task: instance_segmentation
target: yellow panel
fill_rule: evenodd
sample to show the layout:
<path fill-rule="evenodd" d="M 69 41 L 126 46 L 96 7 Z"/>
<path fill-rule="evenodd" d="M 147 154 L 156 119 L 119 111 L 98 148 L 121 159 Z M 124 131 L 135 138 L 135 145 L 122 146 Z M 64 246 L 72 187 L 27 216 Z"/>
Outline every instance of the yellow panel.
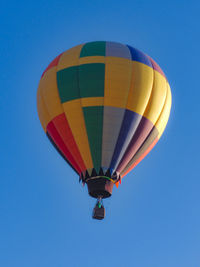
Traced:
<path fill-rule="evenodd" d="M 168 83 L 167 84 L 167 94 L 164 106 L 162 111 L 155 125 L 159 132 L 158 138 L 160 138 L 165 128 L 169 118 L 170 113 L 171 105 L 172 100 L 170 87 Z"/>
<path fill-rule="evenodd" d="M 127 109 L 131 110 L 141 115 L 143 115 L 144 112 L 149 100 L 151 94 L 153 83 L 153 69 L 150 67 L 144 64 L 137 62 L 133 61 L 135 62 L 132 62 L 133 66 L 132 75 L 132 79 L 129 93 L 127 105 Z"/>
<path fill-rule="evenodd" d="M 126 106 L 129 90 L 131 82 L 132 68 L 132 61 L 128 59 L 111 57 L 106 57 L 105 76 L 105 82 L 104 101 L 104 105 L 106 106 L 110 106 L 122 108 L 125 108 Z"/>
<path fill-rule="evenodd" d="M 84 162 L 87 169 L 91 169 L 93 168 L 93 164 L 90 151 L 88 139 L 85 124 L 80 98 L 75 100 L 63 103 L 62 105 L 71 130 L 76 143 L 78 147 Z"/>
<path fill-rule="evenodd" d="M 102 106 L 104 103 L 104 97 L 90 97 L 86 98 L 81 98 L 81 102 L 83 107 L 94 106 Z"/>
<path fill-rule="evenodd" d="M 46 73 L 41 79 L 40 82 L 39 87 L 41 91 L 42 96 L 51 119 L 63 113 L 63 110 L 60 99 L 57 86 L 56 71 L 56 67 L 52 67 L 54 68 L 49 69 Z"/>
<path fill-rule="evenodd" d="M 83 44 L 82 44 L 68 50 L 61 55 L 58 66 L 57 67 L 57 71 L 67 68 L 67 67 L 79 65 L 79 60 L 80 52 L 83 46 Z"/>
<path fill-rule="evenodd" d="M 80 65 L 83 64 L 98 63 L 105 63 L 105 57 L 103 56 L 91 56 L 87 57 L 82 57 L 79 59 L 79 63 Z"/>
<path fill-rule="evenodd" d="M 46 128 L 51 119 L 46 108 L 45 104 L 43 100 L 43 97 L 41 93 L 41 89 L 39 86 L 37 93 L 37 108 L 40 121 L 43 128 L 46 133 Z"/>
<path fill-rule="evenodd" d="M 154 71 L 154 76 L 153 87 L 149 101 L 146 109 L 143 116 L 150 120 L 153 124 L 155 124 L 161 112 L 164 105 L 167 91 L 167 83 L 165 77 L 158 72 L 156 71 Z"/>

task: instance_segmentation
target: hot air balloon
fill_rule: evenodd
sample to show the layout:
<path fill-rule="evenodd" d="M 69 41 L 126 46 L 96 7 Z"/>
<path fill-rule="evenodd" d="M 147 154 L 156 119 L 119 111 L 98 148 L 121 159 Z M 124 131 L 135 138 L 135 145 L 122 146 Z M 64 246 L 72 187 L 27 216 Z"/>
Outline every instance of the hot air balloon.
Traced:
<path fill-rule="evenodd" d="M 37 103 L 39 118 L 45 133 L 57 150 L 78 175 L 83 184 L 87 184 L 89 195 L 97 199 L 92 218 L 102 219 L 105 215 L 102 199 L 111 196 L 114 184 L 118 186 L 124 176 L 129 172 L 146 156 L 159 140 L 166 126 L 169 117 L 171 105 L 171 93 L 169 84 L 162 70 L 154 60 L 142 52 L 130 46 L 114 42 L 98 41 L 81 44 L 62 53 L 51 62 L 42 75 L 37 92 Z"/>

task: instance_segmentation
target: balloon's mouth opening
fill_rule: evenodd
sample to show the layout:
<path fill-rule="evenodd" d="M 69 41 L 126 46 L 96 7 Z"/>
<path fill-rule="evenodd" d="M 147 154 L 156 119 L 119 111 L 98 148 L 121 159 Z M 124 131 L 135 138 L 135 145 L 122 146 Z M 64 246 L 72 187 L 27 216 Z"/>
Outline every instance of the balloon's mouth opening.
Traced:
<path fill-rule="evenodd" d="M 111 196 L 111 193 L 107 191 L 103 190 L 105 191 L 101 190 L 96 190 L 98 191 L 89 192 L 89 195 L 94 198 L 97 198 L 101 196 L 103 198 L 107 198 Z"/>
<path fill-rule="evenodd" d="M 93 177 L 93 178 L 89 180 L 86 182 L 88 187 L 88 192 L 91 197 L 95 198 L 99 198 L 99 197 L 103 198 L 107 198 L 111 196 L 112 195 L 112 191 L 114 183 L 110 180 L 104 177 L 96 177 L 98 178 Z"/>

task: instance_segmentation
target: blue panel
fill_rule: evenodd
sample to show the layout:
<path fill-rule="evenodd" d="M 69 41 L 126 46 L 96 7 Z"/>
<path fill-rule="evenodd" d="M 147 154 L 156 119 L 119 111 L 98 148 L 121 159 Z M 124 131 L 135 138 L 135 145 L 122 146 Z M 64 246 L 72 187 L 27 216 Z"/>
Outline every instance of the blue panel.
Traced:
<path fill-rule="evenodd" d="M 116 169 L 126 150 L 128 146 L 131 141 L 132 137 L 134 134 L 142 118 L 142 116 L 132 111 L 128 110 L 126 110 L 118 138 L 115 148 L 113 156 L 111 161 L 110 168 L 114 169 L 112 170 L 116 170 Z"/>
<path fill-rule="evenodd" d="M 149 59 L 145 54 L 137 49 L 127 45 L 128 49 L 129 48 L 131 55 L 133 61 L 136 61 L 147 65 L 151 67 L 152 67 L 151 61 Z"/>

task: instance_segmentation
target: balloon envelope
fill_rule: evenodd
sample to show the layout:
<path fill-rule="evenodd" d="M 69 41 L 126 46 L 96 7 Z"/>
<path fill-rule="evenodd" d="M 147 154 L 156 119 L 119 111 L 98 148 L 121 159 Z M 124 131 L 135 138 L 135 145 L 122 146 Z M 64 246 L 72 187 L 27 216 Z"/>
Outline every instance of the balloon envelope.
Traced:
<path fill-rule="evenodd" d="M 37 96 L 38 112 L 41 123 L 48 137 L 65 159 L 84 181 L 93 177 L 106 177 L 111 183 L 116 183 L 140 162 L 149 152 L 158 141 L 164 130 L 168 120 L 171 104 L 171 93 L 169 84 L 164 74 L 158 65 L 151 58 L 140 51 L 130 46 L 112 42 L 99 41 L 82 44 L 65 51 L 53 60 L 44 72 L 41 78 Z"/>

